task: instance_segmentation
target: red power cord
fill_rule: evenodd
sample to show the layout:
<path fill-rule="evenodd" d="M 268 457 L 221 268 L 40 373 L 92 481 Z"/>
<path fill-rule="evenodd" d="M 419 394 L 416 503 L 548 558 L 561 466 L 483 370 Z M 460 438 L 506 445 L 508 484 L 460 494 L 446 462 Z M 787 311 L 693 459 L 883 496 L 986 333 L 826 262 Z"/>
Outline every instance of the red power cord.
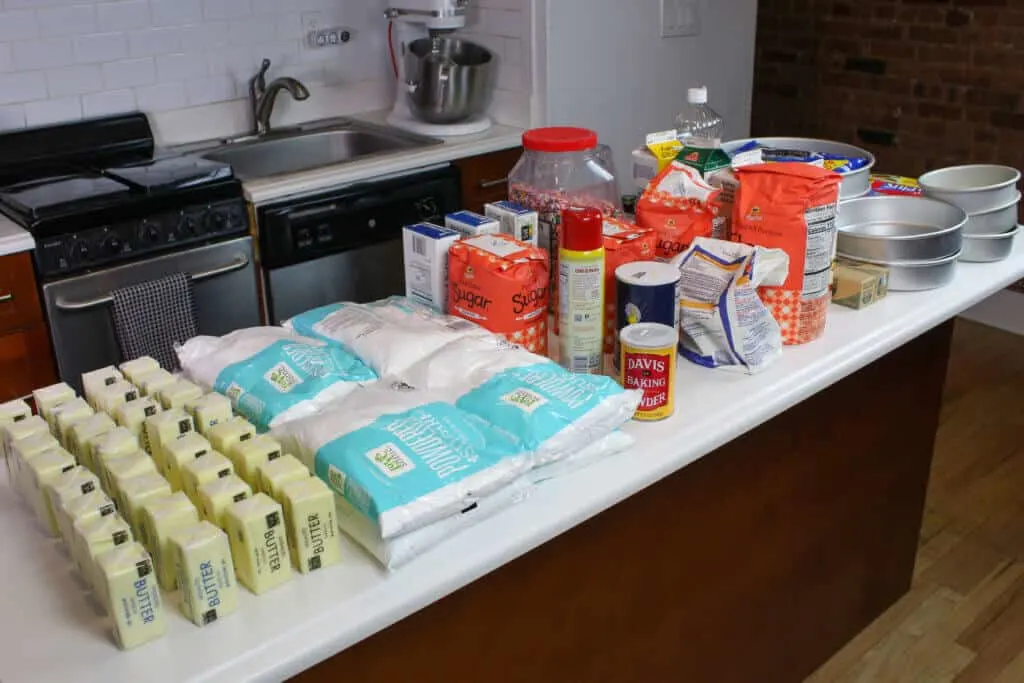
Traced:
<path fill-rule="evenodd" d="M 394 22 L 389 20 L 388 31 L 388 44 L 390 59 L 394 74 L 395 79 L 397 80 L 399 76 L 395 50 L 394 47 L 393 38 Z"/>

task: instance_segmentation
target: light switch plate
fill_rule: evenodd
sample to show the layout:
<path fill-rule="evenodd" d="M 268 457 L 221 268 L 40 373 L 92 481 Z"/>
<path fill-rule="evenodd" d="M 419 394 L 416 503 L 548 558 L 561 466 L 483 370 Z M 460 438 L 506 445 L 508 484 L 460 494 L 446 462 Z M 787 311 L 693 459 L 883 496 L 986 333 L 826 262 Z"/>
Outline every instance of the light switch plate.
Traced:
<path fill-rule="evenodd" d="M 661 38 L 699 36 L 701 28 L 701 11 L 700 0 L 661 0 Z"/>

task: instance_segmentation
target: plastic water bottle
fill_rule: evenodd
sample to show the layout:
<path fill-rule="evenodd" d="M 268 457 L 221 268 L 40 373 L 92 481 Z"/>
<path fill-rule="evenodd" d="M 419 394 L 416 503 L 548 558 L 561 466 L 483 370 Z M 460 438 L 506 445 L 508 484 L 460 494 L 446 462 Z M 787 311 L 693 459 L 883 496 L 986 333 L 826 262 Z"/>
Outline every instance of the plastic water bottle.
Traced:
<path fill-rule="evenodd" d="M 708 105 L 708 92 L 706 86 L 688 89 L 687 105 L 677 118 L 677 128 L 678 138 L 683 144 L 701 146 L 719 146 L 724 130 L 724 119 Z"/>

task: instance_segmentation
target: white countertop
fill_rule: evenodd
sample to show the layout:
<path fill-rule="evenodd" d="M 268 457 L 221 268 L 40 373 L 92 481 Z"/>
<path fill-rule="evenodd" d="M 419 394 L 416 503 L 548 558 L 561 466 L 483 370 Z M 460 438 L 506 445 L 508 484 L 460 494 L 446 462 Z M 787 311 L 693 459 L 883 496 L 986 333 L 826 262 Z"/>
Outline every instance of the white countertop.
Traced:
<path fill-rule="evenodd" d="M 2 214 L 0 214 L 0 256 L 33 250 L 36 246 L 33 238 L 29 233 Z"/>
<path fill-rule="evenodd" d="M 290 197 L 339 187 L 362 181 L 387 177 L 450 162 L 457 159 L 495 152 L 520 146 L 523 129 L 494 124 L 488 131 L 478 134 L 447 138 L 439 145 L 311 170 L 299 173 L 248 181 L 244 182 L 245 194 L 250 202 L 259 205 Z M 386 126 L 387 112 L 372 112 L 351 117 Z"/>
<path fill-rule="evenodd" d="M 675 417 L 656 424 L 631 424 L 627 430 L 639 440 L 634 451 L 607 459 L 571 476 L 545 483 L 525 502 L 456 537 L 402 569 L 389 575 L 350 542 L 344 542 L 345 564 L 307 576 L 296 576 L 289 584 L 258 598 L 242 591 L 238 612 L 202 631 L 171 610 L 167 637 L 136 650 L 122 653 L 113 646 L 56 542 L 44 538 L 32 517 L 0 477 L 0 578 L 0 679 L 6 683 L 42 683 L 140 681 L 150 683 L 188 681 L 275 681 L 298 673 L 440 599 L 680 469 L 961 312 L 1024 276 L 1024 240 L 1019 240 L 1011 259 L 997 264 L 962 264 L 953 284 L 933 292 L 892 294 L 885 301 L 859 312 L 832 306 L 826 337 L 811 345 L 786 350 L 781 359 L 761 375 L 750 377 L 680 364 Z"/>

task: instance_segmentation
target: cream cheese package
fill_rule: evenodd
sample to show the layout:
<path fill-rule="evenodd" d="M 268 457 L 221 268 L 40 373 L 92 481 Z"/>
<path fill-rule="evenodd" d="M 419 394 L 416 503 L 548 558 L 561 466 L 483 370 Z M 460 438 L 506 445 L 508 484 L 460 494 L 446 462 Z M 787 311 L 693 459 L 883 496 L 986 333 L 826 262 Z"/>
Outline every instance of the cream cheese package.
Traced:
<path fill-rule="evenodd" d="M 144 356 L 133 360 L 122 363 L 118 368 L 129 381 L 137 385 L 139 380 L 144 374 L 160 369 L 159 363 L 154 359 L 148 356 Z"/>
<path fill-rule="evenodd" d="M 144 426 L 147 419 L 162 411 L 160 404 L 154 398 L 144 397 L 118 406 L 114 414 L 118 424 L 140 439 L 143 450 L 150 453 L 150 448 L 147 440 Z"/>
<path fill-rule="evenodd" d="M 290 552 L 293 564 L 300 573 L 304 574 L 337 564 L 342 559 L 335 514 L 334 493 L 318 478 L 307 478 L 284 485 L 281 493 Z"/>
<path fill-rule="evenodd" d="M 261 435 L 247 440 L 238 442 L 232 446 L 229 455 L 234 465 L 235 472 L 255 489 L 258 488 L 258 480 L 256 468 L 263 463 L 279 459 L 283 454 L 281 444 L 269 436 Z"/>
<path fill-rule="evenodd" d="M 52 414 L 55 426 L 54 434 L 63 447 L 67 447 L 71 429 L 74 425 L 87 419 L 96 413 L 84 399 L 77 398 L 53 408 Z"/>
<path fill-rule="evenodd" d="M 77 465 L 75 459 L 63 449 L 57 448 L 42 453 L 28 461 L 25 493 L 38 518 L 49 530 L 52 536 L 59 537 L 59 531 L 55 514 L 50 505 L 49 498 L 46 492 L 46 487 L 56 481 L 60 474 L 73 470 Z"/>
<path fill-rule="evenodd" d="M 32 392 L 32 397 L 39 415 L 44 418 L 50 427 L 51 431 L 55 429 L 55 423 L 52 416 L 53 409 L 59 405 L 75 399 L 77 395 L 71 387 L 65 383 L 61 382 Z"/>
<path fill-rule="evenodd" d="M 123 517 L 128 521 L 133 531 L 137 537 L 141 536 L 142 507 L 145 502 L 154 498 L 171 494 L 172 492 L 169 484 L 163 477 L 155 473 L 148 473 L 126 479 L 119 484 L 118 497 L 119 508 Z"/>
<path fill-rule="evenodd" d="M 98 390 L 116 383 L 124 379 L 122 374 L 115 366 L 106 366 L 108 367 L 85 373 L 81 377 L 84 397 L 87 401 L 95 410 L 101 410 L 95 406 L 95 396 Z"/>
<path fill-rule="evenodd" d="M 184 493 L 178 492 L 165 496 L 153 498 L 143 503 L 140 528 L 143 545 L 149 550 L 153 558 L 159 585 L 166 590 L 174 590 L 176 586 L 176 573 L 174 564 L 168 552 L 169 535 L 175 530 L 199 523 L 199 517 L 197 509 Z"/>
<path fill-rule="evenodd" d="M 176 381 L 175 376 L 163 369 L 159 368 L 142 374 L 135 379 L 133 383 L 138 386 L 144 396 L 156 398 L 160 390 L 168 386 Z"/>
<path fill-rule="evenodd" d="M 101 411 L 114 416 L 118 407 L 136 400 L 140 397 L 140 390 L 131 383 L 121 381 L 102 388 L 98 389 L 94 397 L 93 405 L 97 411 Z"/>
<path fill-rule="evenodd" d="M 256 427 L 242 417 L 237 416 L 213 426 L 208 431 L 206 435 L 215 450 L 227 456 L 237 444 L 253 439 L 256 435 Z"/>
<path fill-rule="evenodd" d="M 158 394 L 160 402 L 164 409 L 167 410 L 178 408 L 184 408 L 188 402 L 196 400 L 203 396 L 203 390 L 195 384 L 187 380 L 180 379 L 161 389 Z"/>
<path fill-rule="evenodd" d="M 219 527 L 224 528 L 224 513 L 232 505 L 250 498 L 253 494 L 250 486 L 234 474 L 223 477 L 219 477 L 215 480 L 199 486 L 197 494 L 203 518 Z"/>
<path fill-rule="evenodd" d="M 116 500 L 120 500 L 120 486 L 129 479 L 146 474 L 159 474 L 154 460 L 140 450 L 127 455 L 111 458 L 105 461 L 103 470 L 101 474 L 101 481 L 108 494 Z"/>
<path fill-rule="evenodd" d="M 126 544 L 134 540 L 130 527 L 124 519 L 116 514 L 103 517 L 77 521 L 74 525 L 70 553 L 80 575 L 88 581 L 90 585 L 96 588 L 95 558 L 104 552 Z"/>
<path fill-rule="evenodd" d="M 256 478 L 259 483 L 258 490 L 281 502 L 281 489 L 286 484 L 311 477 L 311 472 L 299 459 L 290 454 L 286 454 L 281 457 L 272 461 L 267 461 L 257 466 Z"/>
<path fill-rule="evenodd" d="M 238 589 L 229 541 L 224 531 L 206 521 L 176 529 L 169 533 L 167 547 L 168 560 L 173 564 L 182 600 L 181 607 L 185 616 L 198 626 L 205 626 L 233 613 L 236 609 Z"/>
<path fill-rule="evenodd" d="M 182 367 L 190 379 L 206 389 L 226 395 L 232 402 L 234 409 L 263 431 L 275 425 L 313 414 L 322 406 L 347 394 L 361 383 L 376 380 L 376 375 L 356 357 L 347 351 L 314 339 L 304 338 L 283 328 L 262 327 L 239 330 L 221 338 L 200 336 L 190 340 L 177 350 Z"/>
<path fill-rule="evenodd" d="M 216 451 L 212 451 L 207 454 L 184 464 L 180 471 L 182 483 L 182 489 L 197 506 L 201 506 L 199 491 L 200 487 L 235 474 L 233 465 L 227 457 Z"/>
<path fill-rule="evenodd" d="M 92 470 L 96 471 L 93 455 L 94 445 L 98 437 L 109 432 L 117 426 L 112 418 L 105 413 L 97 413 L 84 420 L 75 424 L 70 431 L 67 450 L 77 457 L 80 463 Z"/>
<path fill-rule="evenodd" d="M 131 542 L 96 556 L 96 571 L 99 593 L 113 621 L 113 635 L 118 646 L 123 649 L 130 649 L 151 641 L 163 635 L 165 631 L 163 607 L 152 561 L 141 545 Z"/>
<path fill-rule="evenodd" d="M 231 505 L 224 513 L 225 530 L 229 538 L 239 581 L 252 592 L 258 595 L 283 584 L 291 578 L 292 570 L 283 515 L 282 506 L 264 494 L 257 494 L 250 498 Z"/>
<path fill-rule="evenodd" d="M 218 393 L 208 393 L 199 398 L 186 402 L 185 409 L 194 419 L 196 430 L 204 436 L 208 436 L 208 431 L 217 424 L 230 420 L 233 415 L 230 399 Z"/>
<path fill-rule="evenodd" d="M 54 506 L 55 513 L 61 538 L 67 546 L 70 554 L 74 541 L 74 528 L 76 524 L 85 523 L 105 517 L 116 515 L 116 506 L 113 500 L 103 492 L 99 490 L 94 490 L 90 492 L 64 501 L 61 507 Z"/>
<path fill-rule="evenodd" d="M 164 474 L 171 485 L 173 490 L 178 491 L 183 489 L 182 474 L 183 467 L 189 462 L 207 455 L 213 451 L 210 442 L 196 432 L 191 432 L 167 444 L 164 448 Z"/>
<path fill-rule="evenodd" d="M 165 456 L 165 447 L 177 439 L 194 432 L 194 425 L 191 417 L 182 409 L 174 409 L 153 415 L 145 421 L 145 431 L 151 454 L 161 471 L 166 473 Z"/>

